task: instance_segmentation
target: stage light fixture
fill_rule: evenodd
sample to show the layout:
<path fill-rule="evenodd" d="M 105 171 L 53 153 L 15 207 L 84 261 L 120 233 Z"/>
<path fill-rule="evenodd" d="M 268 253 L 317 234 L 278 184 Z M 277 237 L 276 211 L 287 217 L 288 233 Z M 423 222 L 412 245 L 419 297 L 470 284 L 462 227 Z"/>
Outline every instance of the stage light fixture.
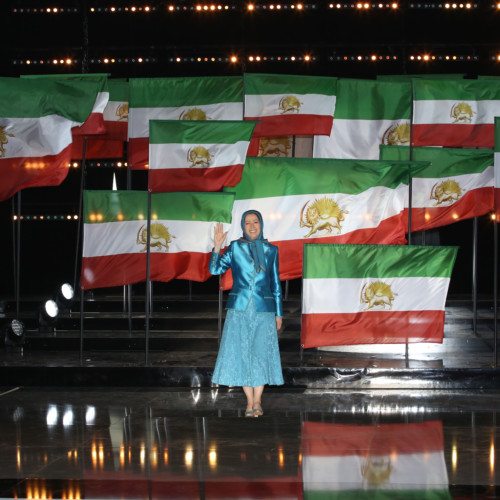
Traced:
<path fill-rule="evenodd" d="M 59 309 L 55 300 L 49 299 L 42 304 L 39 309 L 38 313 L 39 331 L 42 333 L 54 333 L 54 325 L 58 319 Z"/>
<path fill-rule="evenodd" d="M 4 331 L 4 340 L 5 346 L 7 351 L 12 352 L 22 352 L 25 341 L 25 328 L 23 322 L 17 319 L 13 319 L 5 326 Z"/>

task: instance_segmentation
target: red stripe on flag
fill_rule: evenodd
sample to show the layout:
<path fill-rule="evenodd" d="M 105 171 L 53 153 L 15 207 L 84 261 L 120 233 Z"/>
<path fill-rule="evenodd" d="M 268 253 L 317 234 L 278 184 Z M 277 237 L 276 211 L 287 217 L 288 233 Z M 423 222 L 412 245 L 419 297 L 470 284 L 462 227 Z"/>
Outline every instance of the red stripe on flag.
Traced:
<path fill-rule="evenodd" d="M 52 186 L 60 185 L 65 179 L 69 170 L 69 165 L 71 157 L 71 145 L 69 145 L 58 154 L 40 157 L 4 158 L 0 160 L 0 167 L 2 174 L 2 180 L 0 184 L 0 201 L 6 200 L 22 189 L 33 187 Z"/>
<path fill-rule="evenodd" d="M 412 231 L 419 231 L 439 227 L 457 222 L 466 219 L 483 215 L 494 209 L 494 187 L 485 187 L 476 189 L 464 194 L 464 196 L 451 206 L 418 208 L 412 208 Z M 405 209 L 403 215 L 406 231 L 408 227 L 408 209 Z"/>
<path fill-rule="evenodd" d="M 500 222 L 500 190 L 499 188 L 495 188 L 494 192 L 495 194 L 495 218 L 497 223 Z"/>
<path fill-rule="evenodd" d="M 369 450 L 370 455 L 389 455 L 393 452 L 399 454 L 430 453 L 444 451 L 444 440 L 442 423 L 438 421 L 404 424 L 384 424 L 375 426 L 349 425 L 305 421 L 302 426 L 302 449 L 305 456 L 344 456 L 364 454 Z"/>
<path fill-rule="evenodd" d="M 343 235 L 328 237 L 297 240 L 281 241 L 273 241 L 271 242 L 279 248 L 279 257 L 280 279 L 285 280 L 297 278 L 302 276 L 303 254 L 303 245 L 306 243 L 340 243 L 363 244 L 406 244 L 405 231 L 402 219 L 400 215 L 396 215 L 381 222 L 377 228 L 361 229 Z M 221 285 L 224 290 L 229 290 L 232 286 L 232 276 L 229 270 L 223 275 Z"/>
<path fill-rule="evenodd" d="M 128 146 L 128 163 L 130 168 L 139 170 L 146 169 L 149 162 L 149 138 L 139 137 L 141 138 L 133 138 L 129 139 Z"/>
<path fill-rule="evenodd" d="M 243 164 L 230 166 L 210 168 L 202 168 L 149 169 L 149 188 L 154 192 L 193 191 L 219 191 L 225 186 L 234 186 L 240 182 L 243 170 Z"/>
<path fill-rule="evenodd" d="M 132 254 L 121 254 L 97 257 L 84 257 L 82 261 L 81 285 L 82 289 L 90 289 L 125 285 L 146 281 L 146 268 L 147 258 L 146 253 L 134 253 Z M 190 252 L 180 252 L 176 253 L 151 253 L 151 261 L 150 280 L 166 282 L 175 279 L 183 279 L 197 281 L 206 281 L 211 275 L 208 270 L 208 265 L 210 254 Z"/>
<path fill-rule="evenodd" d="M 82 135 L 90 135 L 103 134 L 106 132 L 106 128 L 103 117 L 103 113 L 92 113 L 87 119 L 81 126 L 73 127 L 72 132 L 73 136 Z"/>
<path fill-rule="evenodd" d="M 85 156 L 86 159 L 123 158 L 124 144 L 122 141 L 114 140 L 105 140 L 87 137 Z M 84 138 L 81 136 L 74 136 L 72 145 L 71 158 L 77 160 L 81 160 L 83 157 L 83 146 Z"/>
<path fill-rule="evenodd" d="M 432 146 L 455 147 L 481 147 L 494 148 L 494 124 L 478 124 L 474 125 L 462 124 L 414 124 L 412 127 L 412 140 L 414 146 Z"/>
<path fill-rule="evenodd" d="M 245 117 L 245 120 L 254 121 L 258 121 L 253 133 L 253 137 L 277 136 L 288 135 L 330 135 L 333 122 L 333 116 L 299 114 L 297 115 L 285 115 L 262 117 Z"/>
<path fill-rule="evenodd" d="M 301 342 L 304 348 L 327 346 L 354 345 L 363 344 L 385 344 L 415 342 L 442 342 L 445 316 L 444 311 L 369 311 L 371 312 L 306 314 L 302 314 L 302 327 Z"/>

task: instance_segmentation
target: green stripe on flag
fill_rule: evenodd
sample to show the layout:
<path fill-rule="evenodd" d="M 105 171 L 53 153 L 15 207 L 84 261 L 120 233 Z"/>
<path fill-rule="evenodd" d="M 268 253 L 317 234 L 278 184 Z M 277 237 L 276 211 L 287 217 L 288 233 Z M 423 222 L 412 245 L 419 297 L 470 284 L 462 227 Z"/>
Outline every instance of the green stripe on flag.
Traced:
<path fill-rule="evenodd" d="M 496 152 L 500 152 L 500 117 L 495 117 L 494 122 L 494 135 L 495 133 L 494 150 Z"/>
<path fill-rule="evenodd" d="M 412 74 L 408 75 L 377 75 L 377 80 L 384 81 L 410 81 L 414 79 L 428 79 L 440 80 L 444 79 L 448 80 L 453 79 L 462 79 L 466 76 L 463 74 Z"/>
<path fill-rule="evenodd" d="M 413 157 L 414 161 L 429 162 L 431 164 L 424 168 L 412 169 L 412 176 L 416 178 L 439 178 L 470 174 L 482 173 L 487 168 L 493 165 L 494 159 L 494 154 L 492 150 L 474 149 L 429 147 L 413 147 Z M 404 156 L 409 157 L 409 148 L 394 146 L 380 146 L 381 159 L 389 161 L 394 160 L 405 160 Z"/>
<path fill-rule="evenodd" d="M 175 107 L 195 105 L 205 105 L 223 103 L 234 103 L 243 102 L 243 77 L 180 77 L 178 78 L 150 78 L 130 79 L 130 106 L 135 108 L 146 107 Z"/>
<path fill-rule="evenodd" d="M 401 484 L 397 490 L 393 485 L 393 489 L 384 489 L 381 487 L 369 489 L 333 490 L 315 491 L 307 490 L 305 485 L 304 496 L 304 500 L 402 500 L 453 500 L 449 490 L 436 488 L 432 489 L 409 489 L 406 484 Z"/>
<path fill-rule="evenodd" d="M 247 157 L 241 182 L 233 188 L 224 188 L 225 191 L 235 192 L 237 200 L 246 199 L 308 194 L 335 193 L 358 194 L 376 186 L 382 186 L 395 189 L 399 184 L 408 182 L 408 162 L 384 162 L 376 160 L 352 160 L 297 158 L 269 158 Z"/>
<path fill-rule="evenodd" d="M 234 196 L 230 193 L 192 193 L 181 192 L 177 193 L 160 193 L 151 195 L 151 212 L 152 220 L 216 221 L 230 223 Z M 147 192 L 141 191 L 84 191 L 84 223 L 100 223 L 139 220 L 147 220 Z"/>
<path fill-rule="evenodd" d="M 411 115 L 411 84 L 407 82 L 398 82 L 348 79 L 339 79 L 337 86 L 337 97 L 335 111 L 335 119 L 368 120 L 380 120 L 387 119 L 391 120 L 410 119 Z"/>
<path fill-rule="evenodd" d="M 121 102 L 129 102 L 129 86 L 128 82 L 124 81 L 119 81 L 110 79 L 109 81 L 108 79 L 109 99 L 110 101 Z"/>
<path fill-rule="evenodd" d="M 56 115 L 62 116 L 72 121 L 84 122 L 90 115 L 99 91 L 98 83 L 87 81 L 42 79 L 31 79 L 0 77 L 0 118 L 38 118 L 43 116 Z"/>
<path fill-rule="evenodd" d="M 150 133 L 149 144 L 156 144 L 233 144 L 239 141 L 250 141 L 255 126 L 255 122 L 235 121 L 192 121 L 170 120 L 150 120 Z"/>
<path fill-rule="evenodd" d="M 414 100 L 458 100 L 475 101 L 496 99 L 500 99 L 500 87 L 496 81 L 480 80 L 421 80 L 417 79 L 413 81 L 414 96 Z"/>
<path fill-rule="evenodd" d="M 413 277 L 450 277 L 456 257 L 458 247 L 438 247 L 394 245 L 311 244 L 304 244 L 304 279 L 333 278 L 390 278 Z"/>
<path fill-rule="evenodd" d="M 304 94 L 318 94 L 332 96 L 336 94 L 336 90 L 337 78 L 333 77 L 292 75 L 256 74 L 248 73 L 244 74 L 245 95 L 263 95 Z"/>

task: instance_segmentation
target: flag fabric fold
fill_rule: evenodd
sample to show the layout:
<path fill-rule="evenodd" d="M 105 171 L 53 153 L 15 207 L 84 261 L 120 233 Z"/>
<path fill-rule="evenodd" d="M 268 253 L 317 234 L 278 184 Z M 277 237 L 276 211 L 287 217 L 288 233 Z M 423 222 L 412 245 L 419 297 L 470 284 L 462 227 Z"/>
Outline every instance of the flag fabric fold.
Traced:
<path fill-rule="evenodd" d="M 0 165 L 2 181 L 0 185 L 0 200 L 8 199 L 19 190 L 30 187 L 59 185 L 66 177 L 71 157 L 72 135 L 72 127 L 77 123 L 83 123 L 89 116 L 95 103 L 96 93 L 95 84 L 87 81 L 42 79 L 0 78 Z"/>
<path fill-rule="evenodd" d="M 346 79 L 339 79 L 337 83 L 337 99 L 332 130 L 328 137 L 316 136 L 314 140 L 314 146 L 313 153 L 315 158 L 374 159 L 379 159 L 379 144 L 387 144 L 405 146 L 410 146 L 411 87 L 410 82 L 405 82 Z"/>
<path fill-rule="evenodd" d="M 412 231 L 420 231 L 447 225 L 458 221 L 483 215 L 494 209 L 494 154 L 491 150 L 476 149 L 428 147 L 413 147 L 413 161 L 429 162 L 427 167 L 412 170 Z M 388 161 L 409 159 L 409 150 L 405 148 L 386 146 L 380 146 L 380 158 Z M 409 204 L 406 200 L 404 218 L 407 228 Z"/>
<path fill-rule="evenodd" d="M 494 117 L 500 115 L 500 87 L 497 81 L 491 80 L 425 80 L 415 79 L 413 83 L 413 110 L 412 141 L 414 146 L 473 147 L 494 148 Z"/>
<path fill-rule="evenodd" d="M 303 299 L 302 312 L 302 344 L 304 348 L 323 346 L 422 342 L 442 342 L 445 316 L 445 303 L 450 279 L 457 253 L 457 247 L 443 247 L 367 245 L 318 245 L 305 245 L 304 252 Z"/>
<path fill-rule="evenodd" d="M 264 236 L 279 247 L 280 264 L 280 275 L 282 280 L 297 278 L 302 275 L 302 250 L 304 243 L 321 242 L 394 244 L 405 242 L 404 226 L 401 219 L 407 187 L 408 168 L 407 163 L 393 162 L 288 158 L 253 158 L 247 158 L 241 182 L 233 188 L 225 188 L 225 192 L 235 192 L 233 220 L 238 221 L 246 210 L 253 209 L 259 210 L 263 214 L 265 231 Z M 231 228 L 227 241 L 240 238 L 240 227 L 235 224 Z M 230 279 L 223 277 L 224 288 L 229 288 Z"/>
<path fill-rule="evenodd" d="M 180 77 L 178 78 L 148 78 L 130 79 L 130 106 L 128 140 L 128 156 L 130 168 L 139 169 L 147 168 L 149 164 L 149 120 L 243 120 L 243 77 Z"/>
<path fill-rule="evenodd" d="M 337 78 L 312 76 L 294 75 L 253 74 L 246 73 L 244 77 L 245 95 L 245 120 L 254 120 L 258 121 L 253 137 L 296 135 L 330 135 L 335 107 Z"/>
<path fill-rule="evenodd" d="M 117 286 L 145 281 L 146 275 L 148 231 L 147 226 L 147 191 L 85 191 L 84 196 L 84 234 L 81 285 L 83 289 Z M 213 244 L 213 232 L 216 222 L 222 222 L 228 229 L 231 218 L 231 212 L 234 196 L 227 193 L 163 193 L 151 195 L 150 281 L 169 281 L 175 278 L 199 281 L 209 279 L 208 264 Z"/>
<path fill-rule="evenodd" d="M 242 121 L 208 121 L 150 120 L 149 154 L 150 160 L 148 179 L 151 192 L 190 191 L 218 191 L 225 186 L 234 186 L 240 181 L 250 141 L 255 124 Z"/>

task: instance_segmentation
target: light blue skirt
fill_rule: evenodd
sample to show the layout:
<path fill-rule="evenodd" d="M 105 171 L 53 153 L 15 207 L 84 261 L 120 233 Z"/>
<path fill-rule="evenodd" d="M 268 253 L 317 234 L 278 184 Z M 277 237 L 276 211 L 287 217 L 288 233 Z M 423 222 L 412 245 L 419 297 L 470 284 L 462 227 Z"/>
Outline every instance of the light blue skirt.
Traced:
<path fill-rule="evenodd" d="M 212 382 L 220 385 L 248 387 L 256 387 L 267 384 L 272 385 L 282 385 L 284 382 L 282 374 L 275 319 L 274 313 L 256 311 L 251 299 L 245 311 L 228 310 L 225 322 L 219 351 L 213 375 Z"/>

